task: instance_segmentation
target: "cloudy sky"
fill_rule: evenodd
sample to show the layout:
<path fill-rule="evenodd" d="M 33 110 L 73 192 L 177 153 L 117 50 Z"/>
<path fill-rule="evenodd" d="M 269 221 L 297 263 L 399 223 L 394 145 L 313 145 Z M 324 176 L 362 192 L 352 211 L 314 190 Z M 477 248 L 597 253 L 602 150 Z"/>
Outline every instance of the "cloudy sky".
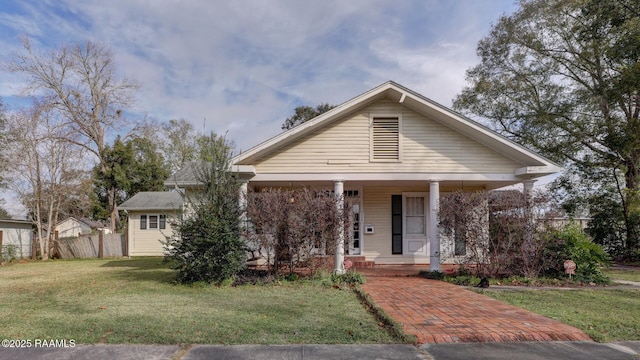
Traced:
<path fill-rule="evenodd" d="M 91 40 L 107 44 L 115 53 L 118 71 L 142 83 L 133 114 L 145 114 L 160 121 L 176 118 L 188 119 L 199 130 L 227 133 L 240 149 L 247 149 L 280 132 L 281 123 L 298 105 L 339 104 L 388 80 L 393 80 L 447 106 L 464 85 L 464 71 L 478 62 L 475 53 L 477 41 L 486 34 L 500 15 L 515 11 L 514 0 L 348 0 L 334 1 L 266 0 L 242 1 L 184 0 L 0 0 L 0 61 L 5 61 L 21 49 L 19 37 L 27 34 L 34 44 L 44 48 Z M 0 72 L 0 95 L 9 108 L 19 106 L 15 95 L 20 88 L 21 78 Z"/>

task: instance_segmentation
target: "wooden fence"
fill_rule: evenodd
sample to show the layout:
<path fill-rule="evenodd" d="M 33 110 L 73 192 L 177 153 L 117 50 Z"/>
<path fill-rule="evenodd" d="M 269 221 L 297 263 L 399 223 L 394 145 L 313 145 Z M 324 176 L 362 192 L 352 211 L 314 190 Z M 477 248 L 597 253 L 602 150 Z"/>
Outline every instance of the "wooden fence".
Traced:
<path fill-rule="evenodd" d="M 58 239 L 55 243 L 57 251 L 61 259 L 86 258 L 119 257 L 127 256 L 127 244 L 126 237 L 122 234 L 105 234 L 99 233 L 91 235 L 82 235 L 78 237 L 62 238 Z"/>

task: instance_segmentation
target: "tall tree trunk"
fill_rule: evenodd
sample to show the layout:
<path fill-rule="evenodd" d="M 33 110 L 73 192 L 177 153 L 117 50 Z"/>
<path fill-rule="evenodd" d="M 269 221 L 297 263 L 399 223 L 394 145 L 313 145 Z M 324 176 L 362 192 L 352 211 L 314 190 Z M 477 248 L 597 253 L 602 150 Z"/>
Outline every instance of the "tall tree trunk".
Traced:
<path fill-rule="evenodd" d="M 108 197 L 109 199 L 108 203 L 110 215 L 110 229 L 112 233 L 115 233 L 117 228 L 119 215 L 116 202 L 116 195 L 117 189 L 113 188 L 109 189 L 109 193 Z"/>

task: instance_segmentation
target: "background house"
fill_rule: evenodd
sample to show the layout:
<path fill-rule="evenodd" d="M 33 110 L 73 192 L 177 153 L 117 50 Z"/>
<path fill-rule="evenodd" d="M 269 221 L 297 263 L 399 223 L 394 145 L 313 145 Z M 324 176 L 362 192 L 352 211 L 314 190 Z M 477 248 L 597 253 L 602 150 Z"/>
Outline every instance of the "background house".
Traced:
<path fill-rule="evenodd" d="M 167 236 L 173 236 L 172 222 L 178 219 L 182 210 L 183 204 L 183 200 L 182 195 L 176 192 L 140 192 L 120 205 L 119 209 L 127 211 L 127 233 L 129 256 L 164 256 L 163 242 Z"/>
<path fill-rule="evenodd" d="M 57 223 L 54 230 L 58 232 L 58 238 L 73 237 L 77 237 L 81 235 L 91 234 L 99 231 L 103 231 L 107 234 L 111 233 L 109 227 L 100 222 L 84 218 L 70 217 Z"/>
<path fill-rule="evenodd" d="M 3 253 L 5 253 L 7 246 L 15 246 L 16 254 L 17 258 L 26 258 L 31 256 L 33 236 L 34 231 L 33 228 L 33 222 L 29 220 L 14 220 L 4 219 L 0 221 L 0 230 L 2 238 L 2 247 Z"/>

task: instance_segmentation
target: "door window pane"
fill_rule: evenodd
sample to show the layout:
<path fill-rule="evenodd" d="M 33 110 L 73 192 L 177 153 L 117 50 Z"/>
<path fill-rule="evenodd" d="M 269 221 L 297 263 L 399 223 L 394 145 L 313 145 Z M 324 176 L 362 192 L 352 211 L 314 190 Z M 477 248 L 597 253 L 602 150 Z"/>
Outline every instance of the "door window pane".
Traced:
<path fill-rule="evenodd" d="M 414 235 L 422 235 L 426 234 L 425 228 L 426 223 L 425 212 L 425 197 L 406 197 L 406 214 L 405 218 L 406 228 L 406 233 Z"/>
<path fill-rule="evenodd" d="M 424 216 L 408 216 L 407 215 L 406 220 L 407 233 L 416 235 L 417 234 L 423 235 L 425 232 Z"/>

